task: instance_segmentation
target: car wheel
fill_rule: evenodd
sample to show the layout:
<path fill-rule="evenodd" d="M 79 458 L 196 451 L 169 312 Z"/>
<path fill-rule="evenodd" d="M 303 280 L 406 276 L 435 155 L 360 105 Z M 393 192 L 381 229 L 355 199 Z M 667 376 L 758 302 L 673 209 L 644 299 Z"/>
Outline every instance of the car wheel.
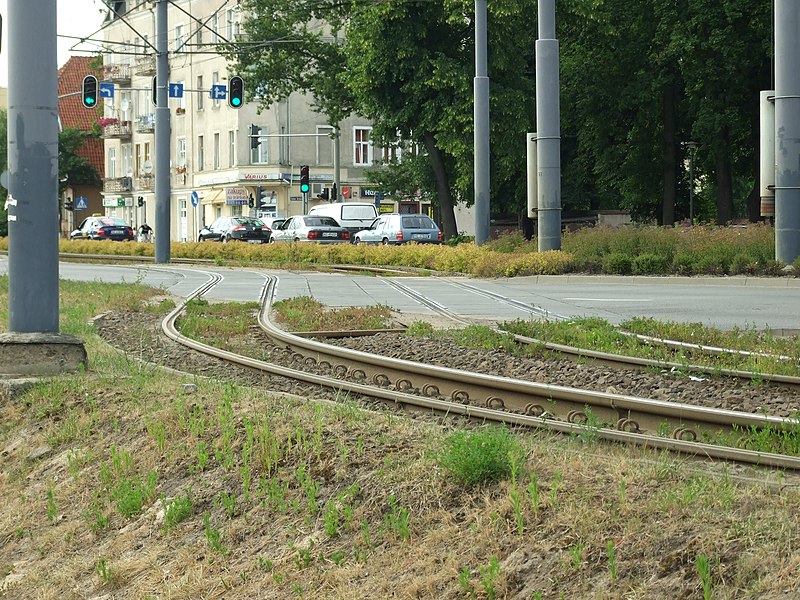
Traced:
<path fill-rule="evenodd" d="M 228 243 L 229 240 L 227 236 L 222 236 L 221 241 L 223 243 Z"/>
<path fill-rule="evenodd" d="M 275 239 L 271 237 L 269 240 L 270 245 L 271 244 L 275 244 L 276 242 L 276 240 Z"/>
<path fill-rule="evenodd" d="M 383 244 L 381 245 L 388 245 L 389 243 L 389 242 L 388 238 L 383 238 L 381 243 Z"/>
<path fill-rule="evenodd" d="M 356 245 L 361 245 L 362 242 L 360 238 L 356 237 L 355 239 L 354 237 L 353 244 Z"/>
<path fill-rule="evenodd" d="M 198 242 L 203 242 L 206 240 L 202 237 L 204 236 L 198 236 Z"/>

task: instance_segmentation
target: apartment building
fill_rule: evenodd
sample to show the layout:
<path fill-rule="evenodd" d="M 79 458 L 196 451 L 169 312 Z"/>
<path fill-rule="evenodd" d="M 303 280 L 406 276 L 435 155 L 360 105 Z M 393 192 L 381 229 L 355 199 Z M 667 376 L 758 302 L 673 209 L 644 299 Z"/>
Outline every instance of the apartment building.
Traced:
<path fill-rule="evenodd" d="M 250 214 L 249 197 L 254 198 L 253 214 L 285 216 L 303 214 L 326 194 L 333 200 L 335 131 L 325 115 L 312 111 L 308 97 L 296 93 L 258 113 L 256 102 L 250 101 L 237 110 L 228 106 L 227 100 L 212 97 L 213 86 L 227 86 L 228 78 L 235 75 L 226 60 L 215 52 L 215 44 L 240 39 L 241 13 L 235 0 L 178 0 L 168 5 L 170 109 L 170 238 L 175 241 L 195 241 L 200 228 L 222 215 Z M 104 54 L 103 81 L 113 83 L 114 100 L 104 100 L 103 133 L 105 148 L 104 206 L 107 214 L 127 218 L 135 227 L 146 221 L 161 234 L 155 221 L 155 108 L 152 101 L 152 84 L 156 69 L 155 50 L 155 8 L 152 2 L 114 0 L 104 33 L 108 53 Z M 370 123 L 353 115 L 339 124 L 340 194 L 346 200 L 374 201 L 375 194 L 366 183 L 363 170 L 383 158 L 383 150 L 372 145 Z M 299 186 L 300 165 L 310 166 L 311 192 L 305 200 Z M 384 210 L 397 210 L 397 204 L 386 199 Z"/>

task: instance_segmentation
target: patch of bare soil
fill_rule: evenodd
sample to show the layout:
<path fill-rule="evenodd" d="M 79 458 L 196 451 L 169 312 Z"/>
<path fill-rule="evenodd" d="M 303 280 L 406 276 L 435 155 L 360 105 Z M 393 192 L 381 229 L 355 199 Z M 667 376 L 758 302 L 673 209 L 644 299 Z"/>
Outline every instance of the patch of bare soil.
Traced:
<path fill-rule="evenodd" d="M 759 483 L 740 484 L 735 477 L 696 473 L 696 464 L 671 455 L 540 433 L 519 435 L 526 454 L 525 469 L 515 480 L 474 488 L 461 487 L 435 460 L 443 439 L 459 423 L 409 417 L 395 410 L 372 411 L 348 399 L 329 397 L 316 403 L 320 390 L 235 369 L 181 349 L 158 335 L 158 318 L 141 312 L 109 316 L 97 330 L 106 340 L 125 349 L 122 356 L 95 350 L 90 373 L 42 383 L 20 398 L 0 402 L 0 598 L 184 599 L 321 598 L 351 599 L 396 598 L 703 598 L 704 581 L 717 598 L 794 598 L 800 591 L 800 535 L 795 524 L 799 495 L 793 487 L 777 491 Z M 135 361 L 141 357 L 206 377 L 166 375 Z M 256 330 L 233 345 L 263 344 Z M 698 568 L 698 557 L 708 558 L 709 571 Z"/>

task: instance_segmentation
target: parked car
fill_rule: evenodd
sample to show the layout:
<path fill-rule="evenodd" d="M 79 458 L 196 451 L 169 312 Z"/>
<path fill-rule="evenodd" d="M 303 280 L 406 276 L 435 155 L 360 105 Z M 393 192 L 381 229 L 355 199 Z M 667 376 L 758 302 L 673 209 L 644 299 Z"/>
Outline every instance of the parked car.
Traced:
<path fill-rule="evenodd" d="M 367 227 L 378 215 L 374 204 L 359 202 L 336 202 L 332 203 L 325 203 L 313 207 L 307 212 L 311 216 L 325 216 L 334 218 L 339 225 L 347 229 L 352 234 Z"/>
<path fill-rule="evenodd" d="M 409 242 L 424 243 L 442 243 L 442 233 L 434 221 L 426 215 L 420 214 L 410 214 L 388 213 L 380 216 L 373 221 L 369 228 L 355 233 L 353 243 L 358 244 L 401 244 Z"/>
<path fill-rule="evenodd" d="M 116 241 L 134 241 L 134 230 L 124 219 L 115 217 L 97 216 L 93 216 L 85 219 L 78 228 L 70 233 L 70 239 L 104 240 L 108 239 Z"/>
<path fill-rule="evenodd" d="M 330 243 L 350 242 L 350 233 L 346 228 L 342 227 L 331 217 L 305 215 L 307 216 L 295 216 L 288 219 L 273 231 L 270 242 L 307 242 Z"/>
<path fill-rule="evenodd" d="M 272 230 L 277 228 L 287 220 L 282 217 L 261 217 L 261 219 L 265 224 L 267 226 Z"/>
<path fill-rule="evenodd" d="M 226 243 L 230 241 L 241 241 L 261 244 L 270 242 L 271 230 L 261 219 L 247 216 L 224 216 L 218 218 L 208 226 L 201 229 L 198 238 L 199 242 L 211 240 Z"/>

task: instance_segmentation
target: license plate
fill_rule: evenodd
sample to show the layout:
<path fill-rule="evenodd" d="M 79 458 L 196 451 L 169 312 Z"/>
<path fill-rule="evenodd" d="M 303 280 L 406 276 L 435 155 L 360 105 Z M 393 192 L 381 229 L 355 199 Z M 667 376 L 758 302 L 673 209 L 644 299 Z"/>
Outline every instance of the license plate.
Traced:
<path fill-rule="evenodd" d="M 261 240 L 248 240 L 248 243 L 255 244 L 260 244 L 261 242 Z"/>
<path fill-rule="evenodd" d="M 120 229 L 114 229 L 111 231 L 111 235 L 124 235 L 124 230 Z"/>
<path fill-rule="evenodd" d="M 427 234 L 412 234 L 412 239 L 429 239 L 429 235 Z"/>
<path fill-rule="evenodd" d="M 323 232 L 322 235 L 322 237 L 331 238 L 335 238 L 339 237 L 339 234 L 336 232 Z"/>

